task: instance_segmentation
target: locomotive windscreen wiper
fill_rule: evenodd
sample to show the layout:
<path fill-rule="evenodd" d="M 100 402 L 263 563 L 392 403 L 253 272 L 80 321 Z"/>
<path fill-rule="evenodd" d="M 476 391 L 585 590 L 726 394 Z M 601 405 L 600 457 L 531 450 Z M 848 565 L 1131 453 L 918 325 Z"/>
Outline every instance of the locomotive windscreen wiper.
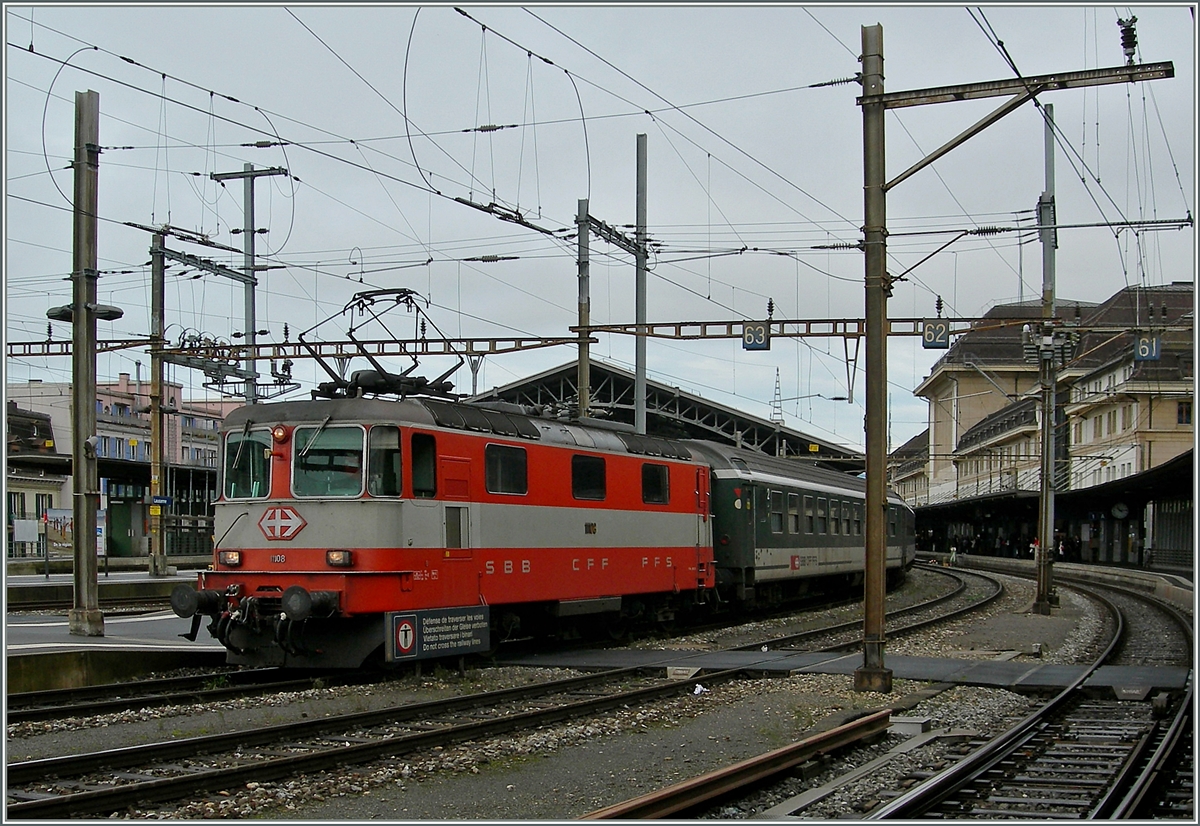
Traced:
<path fill-rule="evenodd" d="M 326 416 L 313 435 L 302 450 L 299 455 L 300 458 L 304 458 L 307 454 L 319 435 L 331 419 L 331 416 Z"/>

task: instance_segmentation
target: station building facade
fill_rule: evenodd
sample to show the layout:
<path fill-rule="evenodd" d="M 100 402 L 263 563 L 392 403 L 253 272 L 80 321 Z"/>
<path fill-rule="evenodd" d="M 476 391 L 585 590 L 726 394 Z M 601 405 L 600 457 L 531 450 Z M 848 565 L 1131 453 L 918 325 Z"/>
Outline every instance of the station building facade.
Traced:
<path fill-rule="evenodd" d="M 1160 287 L 1123 289 L 1101 304 L 1058 301 L 1064 344 L 1056 391 L 1054 479 L 1056 543 L 1062 543 L 1063 558 L 1133 565 L 1155 565 L 1192 570 L 1193 532 L 1179 528 L 1192 514 L 1192 486 L 1188 475 L 1194 443 L 1194 283 L 1179 282 Z M 976 329 L 961 336 L 914 391 L 929 403 L 929 428 L 890 456 L 890 484 L 918 510 L 918 530 L 929 550 L 965 549 L 997 555 L 1025 556 L 1036 533 L 1041 485 L 1041 409 L 1038 365 L 1023 327 L 1041 319 L 1040 301 L 994 307 Z M 1169 484 L 1164 467 L 1180 481 Z"/>
<path fill-rule="evenodd" d="M 121 372 L 116 382 L 100 383 L 96 387 L 97 455 L 107 553 L 113 556 L 145 556 L 149 553 L 150 481 L 151 456 L 150 383 Z M 8 442 L 6 518 L 10 525 L 35 519 L 42 523 L 40 533 L 44 536 L 47 509 L 71 509 L 73 482 L 70 468 L 74 418 L 71 384 L 36 381 L 6 385 Z M 216 494 L 220 422 L 228 412 L 242 404 L 241 400 L 199 401 L 184 398 L 182 385 L 164 381 L 162 395 L 165 478 L 160 489 L 170 503 L 160 506 L 167 554 L 208 554 L 211 550 L 212 502 Z M 18 433 L 27 421 L 41 422 L 41 428 L 53 434 L 50 442 L 13 451 L 23 443 Z M 32 490 L 32 461 L 55 462 L 54 475 L 37 475 L 38 489 Z M 9 542 L 9 557 L 42 553 L 46 542 L 41 538 L 36 552 L 27 544 Z M 28 525 L 22 525 L 22 538 L 27 538 Z"/>

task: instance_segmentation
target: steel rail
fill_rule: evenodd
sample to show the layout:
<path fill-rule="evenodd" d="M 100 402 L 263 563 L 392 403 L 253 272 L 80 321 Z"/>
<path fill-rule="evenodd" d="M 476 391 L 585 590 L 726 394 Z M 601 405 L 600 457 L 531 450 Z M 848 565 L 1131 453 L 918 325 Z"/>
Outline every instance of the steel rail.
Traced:
<path fill-rule="evenodd" d="M 666 788 L 583 815 L 580 820 L 625 819 L 657 819 L 666 818 L 757 783 L 769 780 L 820 754 L 827 753 L 884 732 L 890 727 L 891 709 L 884 709 L 778 749 L 690 779 Z"/>
<path fill-rule="evenodd" d="M 1056 696 L 1001 735 L 937 774 L 929 780 L 867 815 L 865 819 L 874 820 L 914 818 L 940 804 L 958 790 L 999 763 L 1023 742 L 1035 735 L 1047 716 L 1066 707 L 1084 684 L 1117 648 L 1125 633 L 1124 618 L 1116 606 L 1099 594 L 1090 594 L 1106 606 L 1116 621 L 1117 627 L 1107 646 L 1091 665 Z"/>
<path fill-rule="evenodd" d="M 339 765 L 360 763 L 379 758 L 548 724 L 689 691 L 693 681 L 666 681 L 658 685 L 565 703 L 554 707 L 515 713 L 363 743 L 345 744 L 303 755 L 272 758 L 238 766 L 199 770 L 183 776 L 156 779 L 8 804 L 7 818 L 53 818 L 115 811 L 146 802 L 174 800 L 187 795 L 241 786 L 250 781 L 267 782 L 307 771 L 320 771 Z M 629 668 L 546 683 L 312 721 L 289 723 L 260 729 L 117 749 L 111 751 L 9 764 L 6 778 L 10 789 L 16 783 L 30 783 L 52 775 L 76 776 L 103 769 L 121 768 L 274 742 L 303 736 L 411 720 L 418 717 L 492 705 L 500 698 L 520 699 L 584 687 L 604 680 L 635 675 L 639 668 Z M 735 679 L 753 669 L 752 665 L 710 673 L 705 678 L 712 683 Z"/>

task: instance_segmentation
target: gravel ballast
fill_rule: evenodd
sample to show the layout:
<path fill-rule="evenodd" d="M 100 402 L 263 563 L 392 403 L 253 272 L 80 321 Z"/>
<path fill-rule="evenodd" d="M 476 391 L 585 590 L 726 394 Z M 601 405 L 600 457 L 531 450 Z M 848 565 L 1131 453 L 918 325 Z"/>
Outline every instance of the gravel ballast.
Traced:
<path fill-rule="evenodd" d="M 896 714 L 930 718 L 932 728 L 966 729 L 988 737 L 1031 713 L 1035 701 L 1003 690 L 965 686 L 917 695 L 929 685 L 895 679 L 891 695 L 854 691 L 852 676 L 808 674 L 738 681 L 707 686 L 671 700 L 519 735 L 476 742 L 327 773 L 257 784 L 184 805 L 121 813 L 118 817 L 178 819 L 248 817 L 289 820 L 566 820 L 776 748 L 843 721 L 854 711 L 888 707 L 908 697 L 912 705 Z M 1060 590 L 1062 605 L 1050 618 L 1032 614 L 1033 584 L 1006 578 L 1007 594 L 980 615 L 927 635 L 888 641 L 887 653 L 938 656 L 1014 657 L 1031 662 L 1076 662 L 1090 649 L 1101 627 L 1098 612 L 1072 591 Z M 409 701 L 522 681 L 567 676 L 565 672 L 516 668 L 473 671 L 464 678 L 451 674 L 402 680 L 381 689 L 316 689 L 263 707 L 170 715 L 169 710 L 153 710 L 134 726 L 113 726 L 109 732 L 123 738 L 161 737 L 165 730 L 183 736 L 221 728 L 223 719 L 259 719 L 263 726 L 303 716 L 394 705 L 393 691 L 405 691 Z M 883 771 L 838 789 L 800 814 L 804 817 L 830 819 L 867 811 L 883 789 L 898 788 L 912 772 L 940 769 L 958 745 L 953 742 L 939 741 L 891 761 Z M 795 777 L 786 786 L 710 812 L 707 817 L 748 818 L 883 754 L 905 738 L 893 734 L 849 757 L 835 756 L 805 778 Z M 72 751 L 117 746 L 101 725 L 77 731 L 9 732 L 9 760 L 51 755 L 69 741 Z M 1034 642 L 1041 646 L 1041 660 L 1015 652 L 1030 651 Z"/>

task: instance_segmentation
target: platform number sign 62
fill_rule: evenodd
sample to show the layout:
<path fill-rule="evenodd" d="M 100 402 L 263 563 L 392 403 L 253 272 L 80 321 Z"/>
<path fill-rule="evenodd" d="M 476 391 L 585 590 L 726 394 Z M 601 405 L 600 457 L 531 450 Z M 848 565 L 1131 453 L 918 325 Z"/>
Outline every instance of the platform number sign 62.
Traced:
<path fill-rule="evenodd" d="M 1160 358 L 1161 346 L 1161 337 L 1157 334 L 1138 334 L 1136 338 L 1134 352 L 1134 361 L 1140 361 L 1157 360 Z"/>
<path fill-rule="evenodd" d="M 770 350 L 769 324 L 765 322 L 745 322 L 743 326 L 743 350 Z"/>
<path fill-rule="evenodd" d="M 948 349 L 950 328 L 949 319 L 934 319 L 922 321 L 922 343 L 924 349 Z"/>

